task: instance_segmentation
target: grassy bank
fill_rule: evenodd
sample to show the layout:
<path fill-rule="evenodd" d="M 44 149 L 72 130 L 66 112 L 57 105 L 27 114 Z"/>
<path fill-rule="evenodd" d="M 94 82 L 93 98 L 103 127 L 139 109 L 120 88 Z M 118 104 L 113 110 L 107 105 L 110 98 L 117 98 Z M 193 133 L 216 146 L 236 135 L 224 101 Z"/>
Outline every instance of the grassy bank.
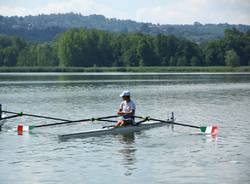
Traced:
<path fill-rule="evenodd" d="M 0 72 L 152 72 L 161 73 L 180 72 L 231 72 L 250 72 L 250 66 L 246 66 L 244 67 L 0 67 Z"/>

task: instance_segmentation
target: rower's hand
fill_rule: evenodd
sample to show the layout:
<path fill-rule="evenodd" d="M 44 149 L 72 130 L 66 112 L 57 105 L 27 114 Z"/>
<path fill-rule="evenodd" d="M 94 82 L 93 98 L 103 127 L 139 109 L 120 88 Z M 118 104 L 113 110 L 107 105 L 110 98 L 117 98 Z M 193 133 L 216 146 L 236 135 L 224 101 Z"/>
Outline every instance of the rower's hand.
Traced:
<path fill-rule="evenodd" d="M 117 114 L 121 116 L 125 114 L 124 112 L 118 111 Z"/>

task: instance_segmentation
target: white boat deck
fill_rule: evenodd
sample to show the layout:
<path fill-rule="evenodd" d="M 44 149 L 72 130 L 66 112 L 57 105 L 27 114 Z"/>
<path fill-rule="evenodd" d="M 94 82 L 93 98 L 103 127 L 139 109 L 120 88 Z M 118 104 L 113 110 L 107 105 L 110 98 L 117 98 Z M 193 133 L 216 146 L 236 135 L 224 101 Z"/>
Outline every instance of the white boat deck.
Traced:
<path fill-rule="evenodd" d="M 143 130 L 145 130 L 157 127 L 168 126 L 173 121 L 169 121 L 169 123 L 165 122 L 148 122 L 142 123 L 138 125 L 129 126 L 123 127 L 110 127 L 99 129 L 89 131 L 74 133 L 68 134 L 58 135 L 59 140 L 61 141 L 65 141 L 69 139 L 78 138 L 83 138 L 100 136 L 104 135 L 115 134 L 124 134 L 133 132 L 137 132 Z"/>

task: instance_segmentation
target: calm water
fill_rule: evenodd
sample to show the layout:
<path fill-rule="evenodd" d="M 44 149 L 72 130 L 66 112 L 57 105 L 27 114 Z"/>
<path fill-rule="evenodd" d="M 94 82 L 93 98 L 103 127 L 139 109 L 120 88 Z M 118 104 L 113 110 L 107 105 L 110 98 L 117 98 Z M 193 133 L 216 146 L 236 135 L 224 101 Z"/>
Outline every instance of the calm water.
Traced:
<path fill-rule="evenodd" d="M 197 130 L 188 128 L 175 126 L 173 131 L 167 127 L 157 128 L 128 135 L 115 135 L 83 139 L 77 139 L 66 142 L 60 142 L 57 138 L 58 134 L 75 132 L 98 128 L 109 123 L 87 122 L 74 125 L 49 128 L 42 128 L 34 130 L 33 134 L 25 134 L 19 137 L 12 129 L 20 122 L 29 125 L 50 123 L 54 121 L 24 117 L 10 120 L 6 122 L 0 135 L 0 183 L 6 184 L 25 183 L 47 184 L 56 183 L 84 183 L 88 184 L 129 183 L 140 183 L 144 184 L 151 183 L 227 183 L 250 183 L 250 171 L 249 167 L 250 157 L 250 74 L 244 74 L 124 74 L 120 73 L 112 74 L 83 74 L 77 73 L 57 74 L 53 73 L 45 74 L 2 74 L 0 76 L 0 102 L 5 110 L 52 116 L 72 120 L 110 115 L 114 114 L 120 102 L 119 94 L 126 89 L 131 90 L 133 98 L 137 105 L 137 115 L 151 115 L 151 117 L 166 119 L 169 113 L 174 111 L 178 122 L 196 125 L 210 125 L 215 124 L 219 125 L 219 132 L 216 138 L 197 134 Z"/>

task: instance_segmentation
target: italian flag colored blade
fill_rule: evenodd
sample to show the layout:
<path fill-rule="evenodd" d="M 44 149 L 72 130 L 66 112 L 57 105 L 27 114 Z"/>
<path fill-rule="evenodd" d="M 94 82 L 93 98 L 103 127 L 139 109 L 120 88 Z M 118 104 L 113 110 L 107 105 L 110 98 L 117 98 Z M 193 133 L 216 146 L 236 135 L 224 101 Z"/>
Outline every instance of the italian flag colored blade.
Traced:
<path fill-rule="evenodd" d="M 214 126 L 208 126 L 200 127 L 201 132 L 205 133 L 206 134 L 217 135 L 218 127 L 217 125 L 212 125 Z"/>
<path fill-rule="evenodd" d="M 35 127 L 31 126 L 25 126 L 22 124 L 18 124 L 17 129 L 18 132 L 29 131 L 30 131 Z"/>

